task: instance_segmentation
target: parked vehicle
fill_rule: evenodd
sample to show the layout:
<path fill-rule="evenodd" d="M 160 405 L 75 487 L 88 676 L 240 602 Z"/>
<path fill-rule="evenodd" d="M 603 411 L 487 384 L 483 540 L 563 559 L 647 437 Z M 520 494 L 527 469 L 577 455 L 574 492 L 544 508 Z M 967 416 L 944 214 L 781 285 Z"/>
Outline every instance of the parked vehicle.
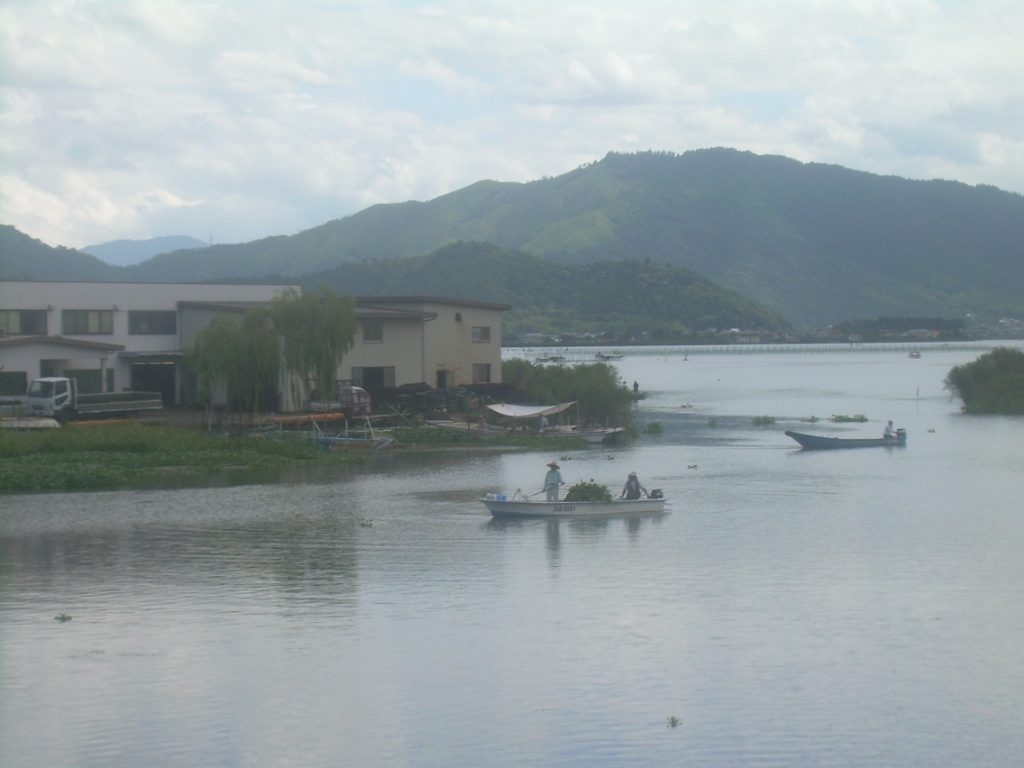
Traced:
<path fill-rule="evenodd" d="M 26 410 L 31 417 L 50 417 L 63 421 L 80 418 L 111 416 L 121 416 L 148 410 L 158 410 L 163 407 L 162 396 L 160 392 L 137 392 L 78 394 L 77 382 L 74 378 L 56 377 L 44 377 L 31 382 L 28 388 Z"/>

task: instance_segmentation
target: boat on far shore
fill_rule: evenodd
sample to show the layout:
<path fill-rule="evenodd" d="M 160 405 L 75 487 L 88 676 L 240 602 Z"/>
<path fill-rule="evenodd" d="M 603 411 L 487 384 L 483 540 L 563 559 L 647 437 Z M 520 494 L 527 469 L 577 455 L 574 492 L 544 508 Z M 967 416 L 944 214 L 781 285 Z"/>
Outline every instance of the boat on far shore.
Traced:
<path fill-rule="evenodd" d="M 805 434 L 787 430 L 785 434 L 799 443 L 804 450 L 826 450 L 874 447 L 892 447 L 905 446 L 907 438 L 906 430 L 901 428 L 896 431 L 895 437 L 869 438 L 842 438 Z"/>

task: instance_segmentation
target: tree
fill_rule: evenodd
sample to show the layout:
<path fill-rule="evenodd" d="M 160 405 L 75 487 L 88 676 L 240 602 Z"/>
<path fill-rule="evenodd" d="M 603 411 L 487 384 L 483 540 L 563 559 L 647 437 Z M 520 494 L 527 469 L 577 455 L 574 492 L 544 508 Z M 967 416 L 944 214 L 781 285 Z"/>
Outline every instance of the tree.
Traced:
<path fill-rule="evenodd" d="M 1024 414 L 1024 352 L 1017 349 L 1002 347 L 992 350 L 970 363 L 954 367 L 949 373 L 945 382 L 948 388 L 962 399 L 964 412 L 971 414 Z"/>
<path fill-rule="evenodd" d="M 289 289 L 268 307 L 258 307 L 248 310 L 241 319 L 220 313 L 197 335 L 195 345 L 189 357 L 190 366 L 197 372 L 200 400 L 209 405 L 215 385 L 223 384 L 230 404 L 255 412 L 273 405 L 280 382 L 282 369 L 288 376 L 294 403 L 304 403 L 314 390 L 329 398 L 334 393 L 337 370 L 345 353 L 351 348 L 356 332 L 354 301 L 347 297 L 339 297 L 328 291 L 300 293 Z"/>
<path fill-rule="evenodd" d="M 313 391 L 328 399 L 334 393 L 338 368 L 344 355 L 352 346 L 356 331 L 354 300 L 350 297 L 339 297 L 327 289 L 299 293 L 291 288 L 272 302 L 270 313 L 274 327 L 282 342 L 282 358 L 284 370 L 288 374 L 294 402 L 305 402 Z"/>
<path fill-rule="evenodd" d="M 198 334 L 189 359 L 190 366 L 197 372 L 200 401 L 209 404 L 212 400 L 213 388 L 219 383 L 224 386 L 229 403 L 243 409 L 252 409 L 254 413 L 273 404 L 280 375 L 280 355 L 278 338 L 267 308 L 253 308 L 240 319 L 218 313 L 211 323 Z"/>

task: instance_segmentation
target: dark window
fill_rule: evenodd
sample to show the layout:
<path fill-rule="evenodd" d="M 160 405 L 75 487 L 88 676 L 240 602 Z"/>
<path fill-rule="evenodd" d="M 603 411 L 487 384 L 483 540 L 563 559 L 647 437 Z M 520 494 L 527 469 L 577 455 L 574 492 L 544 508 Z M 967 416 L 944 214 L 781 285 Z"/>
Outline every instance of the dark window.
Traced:
<path fill-rule="evenodd" d="M 171 335 L 177 332 L 175 311 L 128 311 L 128 326 L 130 335 Z"/>
<path fill-rule="evenodd" d="M 473 364 L 473 383 L 490 383 L 491 379 L 491 368 L 490 364 Z"/>
<path fill-rule="evenodd" d="M 96 394 L 102 392 L 102 381 L 100 369 L 66 369 L 64 372 L 65 377 L 77 380 L 77 390 L 80 395 L 89 394 Z"/>
<path fill-rule="evenodd" d="M 113 310 L 62 310 L 62 334 L 67 335 L 109 335 L 113 333 Z"/>
<path fill-rule="evenodd" d="M 368 390 L 375 390 L 383 388 L 395 386 L 395 366 L 388 366 L 386 367 L 352 367 L 352 376 L 353 384 Z"/>
<path fill-rule="evenodd" d="M 481 326 L 476 326 L 472 328 L 472 342 L 485 343 L 490 342 L 491 339 L 490 334 L 490 326 L 479 327 Z"/>
<path fill-rule="evenodd" d="M 47 335 L 47 310 L 0 310 L 0 329 L 6 329 L 7 335 Z"/>
<path fill-rule="evenodd" d="M 383 321 L 363 321 L 363 342 L 383 342 Z"/>
<path fill-rule="evenodd" d="M 28 382 L 26 372 L 1 371 L 0 374 L 0 395 L 7 396 L 22 396 L 26 394 Z"/>
<path fill-rule="evenodd" d="M 448 385 L 448 372 L 443 370 L 438 370 L 436 373 L 436 387 L 439 389 L 445 389 Z"/>

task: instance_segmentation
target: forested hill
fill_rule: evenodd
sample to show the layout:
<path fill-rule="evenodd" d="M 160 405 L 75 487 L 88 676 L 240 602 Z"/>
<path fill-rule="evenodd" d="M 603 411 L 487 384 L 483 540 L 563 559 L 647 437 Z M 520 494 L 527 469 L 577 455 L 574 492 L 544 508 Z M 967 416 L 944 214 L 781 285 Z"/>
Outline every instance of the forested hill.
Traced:
<path fill-rule="evenodd" d="M 726 149 L 708 149 L 681 154 L 610 154 L 601 161 L 559 176 L 523 184 L 483 181 L 431 201 L 381 205 L 293 236 L 156 257 L 136 268 L 141 279 L 198 279 L 257 274 L 306 275 L 350 260 L 423 254 L 452 241 L 476 240 L 569 262 L 638 259 L 683 266 L 737 291 L 805 326 L 819 326 L 851 317 L 902 316 L 1024 315 L 1024 197 L 996 189 L 943 181 L 914 181 Z"/>
<path fill-rule="evenodd" d="M 62 247 L 54 248 L 21 232 L 12 226 L 0 224 L 0 279 L 73 280 L 119 281 L 124 279 L 119 268 L 110 266 L 96 257 L 75 250 Z"/>
<path fill-rule="evenodd" d="M 653 339 L 675 340 L 689 331 L 729 328 L 783 330 L 791 327 L 784 318 L 684 268 L 650 262 L 614 261 L 589 264 L 564 264 L 536 256 L 508 251 L 487 243 L 461 242 L 444 247 L 426 256 L 387 259 L 346 264 L 302 279 L 305 288 L 326 286 L 338 293 L 353 295 L 430 295 L 510 303 L 515 308 L 505 317 L 505 329 L 509 333 L 610 331 L 618 336 L 648 331 Z"/>
<path fill-rule="evenodd" d="M 636 260 L 683 266 L 776 311 L 802 327 L 818 327 L 850 318 L 887 316 L 1024 317 L 1024 196 L 988 187 L 945 181 L 915 181 L 727 149 L 706 149 L 676 155 L 664 153 L 614 154 L 563 175 L 523 184 L 483 181 L 430 201 L 381 205 L 294 235 L 162 255 L 117 272 L 115 279 L 150 281 L 208 280 L 277 274 L 293 279 L 353 261 L 427 254 L 441 246 L 463 240 L 483 241 L 567 263 Z"/>

